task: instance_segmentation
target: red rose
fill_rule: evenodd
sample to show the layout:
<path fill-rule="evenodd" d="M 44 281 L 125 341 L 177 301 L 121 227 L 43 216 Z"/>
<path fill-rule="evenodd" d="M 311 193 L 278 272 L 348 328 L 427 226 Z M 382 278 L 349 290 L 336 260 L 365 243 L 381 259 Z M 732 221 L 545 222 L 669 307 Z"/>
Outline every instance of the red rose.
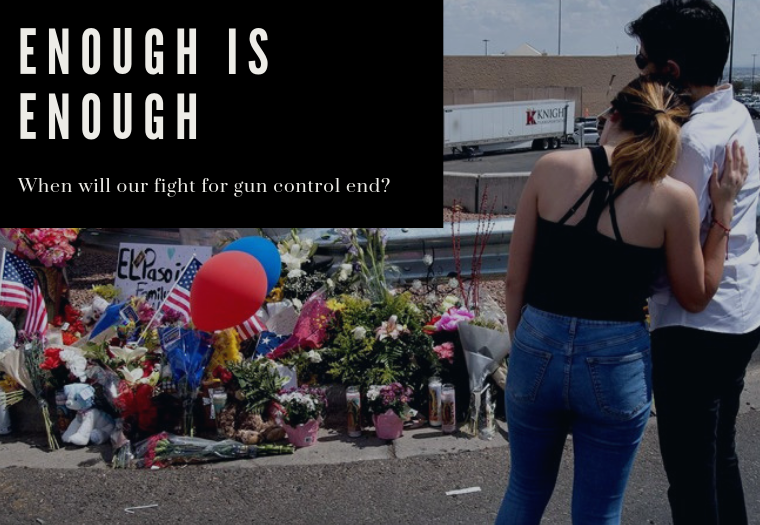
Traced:
<path fill-rule="evenodd" d="M 213 373 L 213 377 L 220 380 L 225 385 L 229 383 L 233 380 L 233 374 L 224 367 L 220 365 L 216 367 Z"/>
<path fill-rule="evenodd" d="M 44 351 L 45 358 L 46 358 L 44 362 L 40 364 L 40 368 L 44 370 L 53 370 L 61 366 L 63 366 L 63 362 L 60 358 L 61 348 L 49 348 Z"/>
<path fill-rule="evenodd" d="M 63 332 L 62 335 L 63 344 L 67 346 L 70 346 L 77 342 L 77 341 L 81 338 L 77 336 L 67 331 L 68 332 Z"/>

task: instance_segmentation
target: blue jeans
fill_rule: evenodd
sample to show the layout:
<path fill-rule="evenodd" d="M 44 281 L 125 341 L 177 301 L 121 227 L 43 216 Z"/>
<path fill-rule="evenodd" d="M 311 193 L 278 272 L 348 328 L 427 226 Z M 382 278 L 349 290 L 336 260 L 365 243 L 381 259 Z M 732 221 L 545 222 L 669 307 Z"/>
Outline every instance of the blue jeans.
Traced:
<path fill-rule="evenodd" d="M 552 314 L 527 306 L 524 311 L 514 339 L 509 361 L 506 397 L 511 463 L 509 484 L 496 521 L 498 525 L 538 525 L 555 486 L 567 433 L 573 432 L 574 468 L 572 522 L 577 525 L 611 525 L 620 523 L 624 492 L 636 453 L 650 415 L 651 399 L 651 366 L 649 333 L 643 322 L 617 322 L 589 320 Z"/>

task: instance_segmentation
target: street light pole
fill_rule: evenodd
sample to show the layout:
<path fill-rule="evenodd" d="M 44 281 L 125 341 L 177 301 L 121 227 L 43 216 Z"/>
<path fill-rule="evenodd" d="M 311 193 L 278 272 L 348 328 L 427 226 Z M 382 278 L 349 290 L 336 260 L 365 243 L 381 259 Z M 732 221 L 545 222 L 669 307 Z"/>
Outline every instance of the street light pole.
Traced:
<path fill-rule="evenodd" d="M 752 54 L 753 58 L 752 78 L 751 83 L 750 89 L 752 94 L 754 95 L 754 91 L 755 71 L 755 59 L 757 55 L 758 54 Z"/>
<path fill-rule="evenodd" d="M 485 53 L 486 57 L 488 55 L 487 51 L 487 47 L 489 40 L 487 39 L 483 39 L 483 41 L 485 44 Z"/>
<path fill-rule="evenodd" d="M 558 56 L 561 55 L 561 14 L 562 0 L 559 0 L 559 11 L 558 32 Z"/>
<path fill-rule="evenodd" d="M 729 73 L 729 80 L 728 78 L 729 83 L 732 83 L 732 72 L 733 54 L 734 32 L 734 26 L 735 4 L 735 0 L 732 0 L 732 14 L 731 29 L 730 50 Z"/>

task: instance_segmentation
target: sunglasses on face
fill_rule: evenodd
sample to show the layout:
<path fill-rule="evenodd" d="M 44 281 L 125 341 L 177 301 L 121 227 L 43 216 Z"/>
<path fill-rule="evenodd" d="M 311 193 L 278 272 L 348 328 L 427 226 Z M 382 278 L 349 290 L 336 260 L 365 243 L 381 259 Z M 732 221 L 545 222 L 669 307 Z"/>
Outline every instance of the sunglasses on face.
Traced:
<path fill-rule="evenodd" d="M 646 68 L 646 66 L 650 63 L 650 59 L 644 55 L 640 52 L 635 56 L 635 61 L 638 68 L 638 69 L 642 70 Z"/>
<path fill-rule="evenodd" d="M 597 120 L 596 124 L 597 130 L 599 135 L 601 135 L 609 115 L 613 111 L 613 107 L 609 107 L 603 112 L 597 116 Z"/>

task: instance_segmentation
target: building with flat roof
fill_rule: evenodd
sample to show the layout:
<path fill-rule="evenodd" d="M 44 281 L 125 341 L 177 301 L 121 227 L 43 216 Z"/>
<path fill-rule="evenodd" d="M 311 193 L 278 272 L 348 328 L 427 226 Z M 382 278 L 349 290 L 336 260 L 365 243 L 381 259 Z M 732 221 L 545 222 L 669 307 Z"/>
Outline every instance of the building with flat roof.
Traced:
<path fill-rule="evenodd" d="M 570 99 L 576 102 L 576 117 L 598 114 L 609 106 L 609 102 L 616 92 L 639 74 L 633 55 L 598 56 L 500 55 L 496 56 L 443 56 L 444 105 L 546 99 Z"/>

